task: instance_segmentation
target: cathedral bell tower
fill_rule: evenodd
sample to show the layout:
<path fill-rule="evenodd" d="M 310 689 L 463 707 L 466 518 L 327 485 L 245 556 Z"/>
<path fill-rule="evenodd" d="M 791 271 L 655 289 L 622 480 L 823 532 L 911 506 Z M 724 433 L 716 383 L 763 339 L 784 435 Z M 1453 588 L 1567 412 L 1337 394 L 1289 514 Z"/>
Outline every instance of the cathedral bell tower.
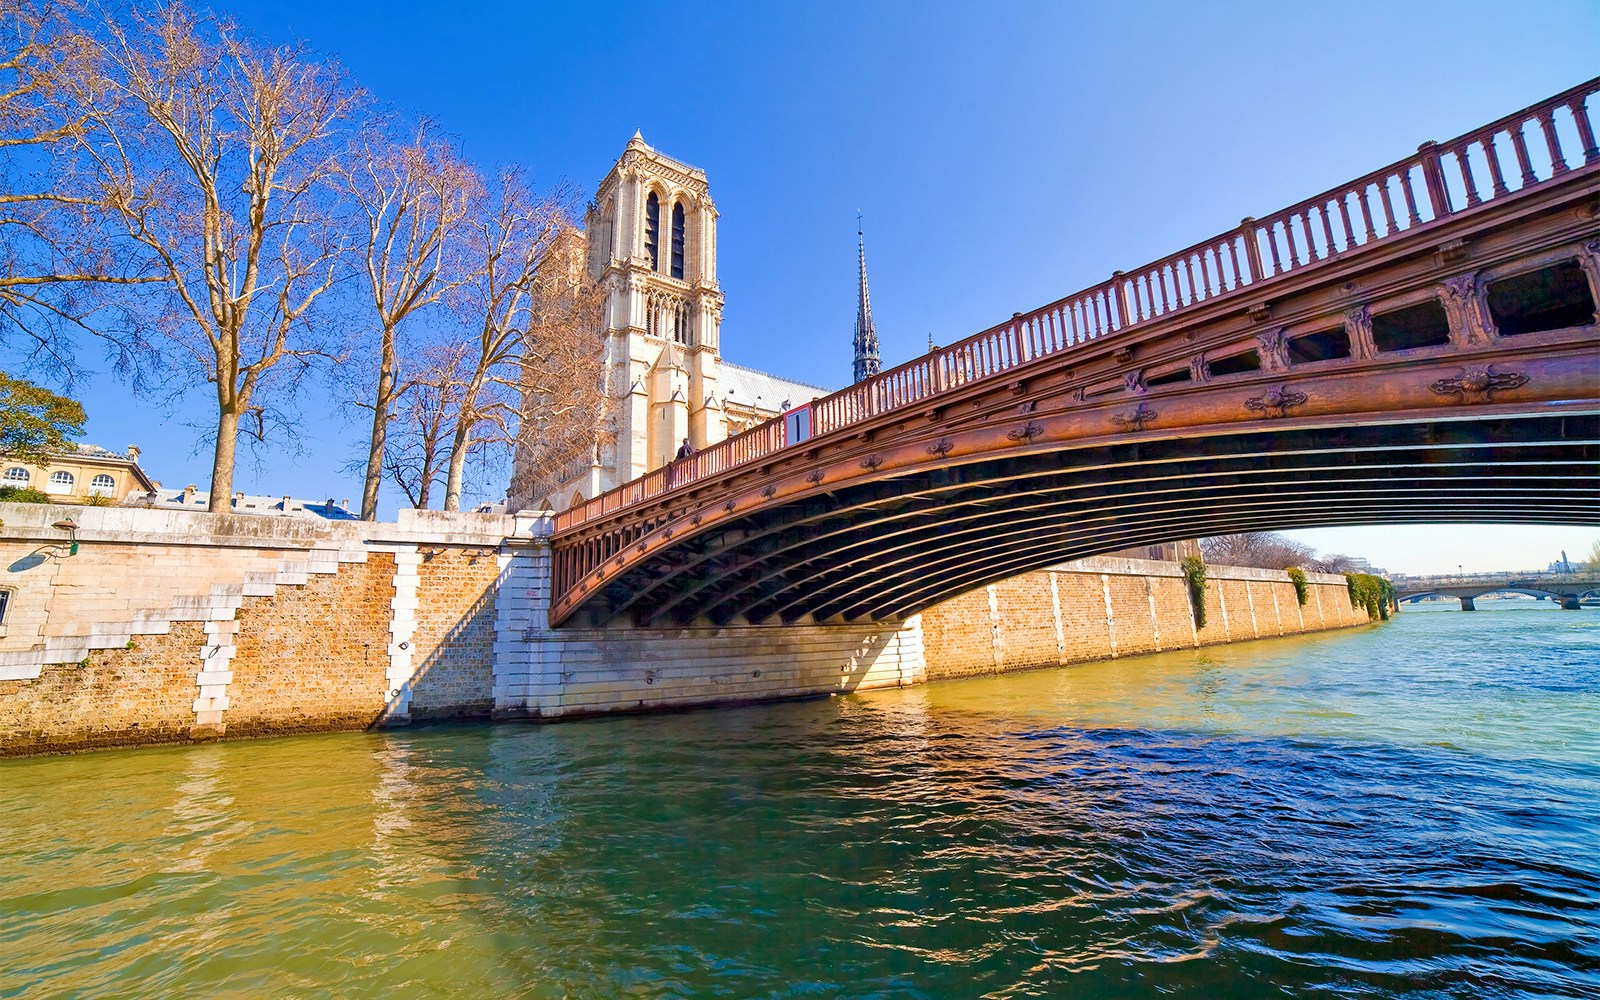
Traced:
<path fill-rule="evenodd" d="M 722 439 L 725 425 L 718 404 L 719 343 L 723 298 L 716 276 L 716 212 L 703 171 L 656 152 L 637 131 L 601 184 L 584 220 L 589 239 L 589 272 L 604 287 L 607 387 L 617 403 L 615 445 L 602 457 L 597 492 L 636 478 L 671 461 L 684 437 L 698 449 Z"/>

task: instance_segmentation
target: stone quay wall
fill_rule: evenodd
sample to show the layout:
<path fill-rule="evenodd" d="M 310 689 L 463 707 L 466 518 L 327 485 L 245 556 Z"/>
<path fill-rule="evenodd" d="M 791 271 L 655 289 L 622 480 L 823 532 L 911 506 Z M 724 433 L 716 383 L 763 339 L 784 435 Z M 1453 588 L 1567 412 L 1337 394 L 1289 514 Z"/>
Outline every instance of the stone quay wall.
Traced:
<path fill-rule="evenodd" d="M 1340 577 L 1313 577 L 1313 602 L 1300 609 L 1283 574 L 1212 569 L 1208 627 L 1195 631 L 1176 564 L 1098 559 L 997 583 L 900 623 L 828 626 L 551 630 L 549 517 L 404 511 L 394 525 L 181 511 L 0 504 L 0 756 L 372 727 L 451 718 L 545 719 L 831 694 L 1360 623 Z"/>
<path fill-rule="evenodd" d="M 1307 573 L 1307 605 L 1299 605 L 1292 582 L 1285 572 L 1246 568 L 1207 566 L 1206 626 L 1196 627 L 1186 580 L 1178 563 L 1097 556 L 1005 580 L 928 609 L 921 617 L 928 680 L 934 680 L 1039 668 L 1367 624 L 1366 610 L 1353 607 L 1343 575 Z"/>
<path fill-rule="evenodd" d="M 0 504 L 0 585 L 6 604 L 0 624 L 0 756 L 372 727 L 448 718 L 549 718 L 813 695 L 922 682 L 922 649 L 916 621 L 890 626 L 581 631 L 549 629 L 549 518 L 403 511 L 397 524 L 334 522 L 183 511 Z"/>

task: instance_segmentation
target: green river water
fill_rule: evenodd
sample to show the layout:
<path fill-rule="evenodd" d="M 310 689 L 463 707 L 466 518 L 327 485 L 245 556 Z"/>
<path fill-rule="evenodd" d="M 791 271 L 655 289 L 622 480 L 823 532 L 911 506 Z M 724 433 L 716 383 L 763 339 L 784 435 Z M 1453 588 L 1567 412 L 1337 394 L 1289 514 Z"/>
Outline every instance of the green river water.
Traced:
<path fill-rule="evenodd" d="M 1389 623 L 1334 633 L 813 701 L 546 725 L 466 725 L 0 761 L 0 997 L 1087 997 L 1600 997 L 1600 611 L 1558 612 L 1547 603 L 1481 601 L 1477 613 L 1410 607 Z"/>

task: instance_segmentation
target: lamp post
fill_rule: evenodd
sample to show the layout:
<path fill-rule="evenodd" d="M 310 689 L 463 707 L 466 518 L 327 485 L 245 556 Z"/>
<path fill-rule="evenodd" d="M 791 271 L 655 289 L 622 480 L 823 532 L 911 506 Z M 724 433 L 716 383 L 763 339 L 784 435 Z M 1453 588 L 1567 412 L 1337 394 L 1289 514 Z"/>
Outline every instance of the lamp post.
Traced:
<path fill-rule="evenodd" d="M 68 532 L 70 545 L 68 555 L 75 556 L 79 550 L 79 544 L 76 538 L 77 524 L 69 517 L 53 523 L 51 527 Z"/>

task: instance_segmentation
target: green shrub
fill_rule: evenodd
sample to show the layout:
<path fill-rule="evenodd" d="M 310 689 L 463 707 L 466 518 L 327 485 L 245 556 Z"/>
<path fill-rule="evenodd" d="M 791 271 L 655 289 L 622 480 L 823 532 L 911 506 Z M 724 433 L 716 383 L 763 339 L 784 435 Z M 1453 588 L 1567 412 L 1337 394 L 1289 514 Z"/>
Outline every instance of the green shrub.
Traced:
<path fill-rule="evenodd" d="M 1301 607 L 1306 606 L 1308 599 L 1308 586 L 1306 574 L 1303 570 L 1297 567 L 1291 567 L 1285 570 L 1293 585 L 1298 603 Z"/>
<path fill-rule="evenodd" d="M 1388 621 L 1392 607 L 1396 607 L 1394 587 L 1387 579 L 1364 573 L 1345 574 L 1352 605 L 1365 609 L 1370 617 Z"/>
<path fill-rule="evenodd" d="M 1192 556 L 1183 558 L 1180 564 L 1186 580 L 1196 628 L 1203 628 L 1206 623 L 1206 617 L 1204 597 L 1207 586 L 1206 565 L 1200 556 Z"/>
<path fill-rule="evenodd" d="M 27 487 L 0 486 L 0 502 L 47 504 L 51 502 L 50 497 L 42 491 Z"/>

